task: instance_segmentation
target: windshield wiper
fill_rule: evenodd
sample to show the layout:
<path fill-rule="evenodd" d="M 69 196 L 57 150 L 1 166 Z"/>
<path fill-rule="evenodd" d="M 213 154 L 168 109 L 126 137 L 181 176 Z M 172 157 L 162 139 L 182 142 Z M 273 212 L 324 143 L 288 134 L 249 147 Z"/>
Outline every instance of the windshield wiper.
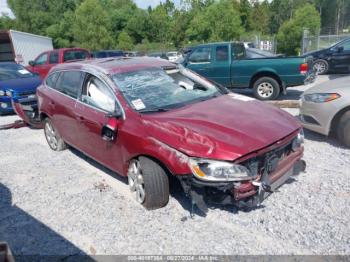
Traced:
<path fill-rule="evenodd" d="M 139 113 L 152 113 L 161 112 L 165 112 L 169 111 L 169 109 L 161 108 L 157 108 L 155 109 L 150 109 L 144 110 L 140 110 Z"/>

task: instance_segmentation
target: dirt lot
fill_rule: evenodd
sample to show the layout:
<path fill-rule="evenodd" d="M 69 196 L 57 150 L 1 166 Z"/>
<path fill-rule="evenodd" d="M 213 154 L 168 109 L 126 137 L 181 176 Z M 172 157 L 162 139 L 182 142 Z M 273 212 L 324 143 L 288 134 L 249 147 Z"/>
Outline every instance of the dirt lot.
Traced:
<path fill-rule="evenodd" d="M 342 147 L 336 140 L 306 131 L 305 158 L 308 166 L 306 172 L 284 186 L 265 201 L 262 208 L 248 212 L 238 211 L 231 207 L 211 209 L 206 217 L 197 215 L 193 219 L 189 218 L 190 201 L 180 192 L 173 193 L 169 203 L 165 208 L 153 211 L 145 211 L 130 195 L 126 182 L 75 150 L 71 149 L 58 153 L 50 151 L 42 131 L 23 128 L 15 130 L 0 131 L 0 240 L 8 241 L 15 254 L 48 254 L 52 255 L 95 254 L 270 254 L 350 254 L 350 210 L 350 150 Z M 288 99 L 297 99 L 306 86 L 290 89 Z M 0 117 L 0 125 L 16 120 L 15 116 Z M 321 77 L 317 81 L 328 81 L 327 77 Z M 297 109 L 290 113 L 297 114 Z"/>

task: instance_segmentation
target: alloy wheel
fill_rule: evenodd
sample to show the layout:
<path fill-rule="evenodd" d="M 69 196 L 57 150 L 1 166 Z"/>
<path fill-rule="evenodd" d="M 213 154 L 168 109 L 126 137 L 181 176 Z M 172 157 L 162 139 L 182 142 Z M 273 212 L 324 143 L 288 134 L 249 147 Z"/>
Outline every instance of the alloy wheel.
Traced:
<path fill-rule="evenodd" d="M 56 133 L 50 121 L 47 121 L 45 125 L 45 133 L 47 140 L 48 143 L 52 149 L 56 150 L 58 145 L 57 136 L 56 138 Z"/>
<path fill-rule="evenodd" d="M 129 187 L 131 191 L 136 193 L 136 201 L 142 204 L 145 200 L 145 196 L 144 181 L 140 163 L 138 160 L 132 160 L 129 166 L 128 173 L 128 179 Z"/>

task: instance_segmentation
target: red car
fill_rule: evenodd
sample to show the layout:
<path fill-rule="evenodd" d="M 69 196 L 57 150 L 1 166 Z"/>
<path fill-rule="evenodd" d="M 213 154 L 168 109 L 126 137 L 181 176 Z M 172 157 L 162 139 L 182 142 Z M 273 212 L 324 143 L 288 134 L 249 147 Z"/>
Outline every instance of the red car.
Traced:
<path fill-rule="evenodd" d="M 187 69 L 164 60 L 151 58 L 113 58 L 62 64 L 54 68 L 37 91 L 39 112 L 27 114 L 33 116 L 32 123 L 36 124 L 42 121 L 47 141 L 52 150 L 59 151 L 64 149 L 69 145 L 76 148 L 100 163 L 123 176 L 127 176 L 131 191 L 135 193 L 137 201 L 149 209 L 161 208 L 167 204 L 169 197 L 169 176 L 177 177 L 186 193 L 198 207 L 205 211 L 208 203 L 225 204 L 233 204 L 239 207 L 253 207 L 259 205 L 264 198 L 293 176 L 305 170 L 305 163 L 302 159 L 303 153 L 303 133 L 300 124 L 289 114 L 264 103 L 248 97 L 228 92 L 227 89 L 213 83 Z M 24 100 L 16 102 L 16 109 L 23 118 L 35 101 Z"/>
<path fill-rule="evenodd" d="M 87 59 L 91 57 L 90 51 L 85 49 L 79 48 L 62 48 L 44 52 L 39 55 L 34 61 L 30 61 L 27 69 L 32 72 L 40 75 L 41 79 L 44 79 L 52 67 L 58 64 L 67 62 Z"/>

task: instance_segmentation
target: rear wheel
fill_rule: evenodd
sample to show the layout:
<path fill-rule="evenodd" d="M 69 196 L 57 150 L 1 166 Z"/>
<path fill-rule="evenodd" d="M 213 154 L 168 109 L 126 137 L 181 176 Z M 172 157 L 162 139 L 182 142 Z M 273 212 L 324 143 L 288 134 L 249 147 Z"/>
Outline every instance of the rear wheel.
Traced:
<path fill-rule="evenodd" d="M 337 136 L 340 142 L 346 146 L 350 148 L 350 111 L 347 111 L 340 119 L 337 129 Z"/>
<path fill-rule="evenodd" d="M 45 118 L 44 123 L 44 131 L 46 139 L 51 149 L 55 151 L 61 151 L 67 148 L 67 146 L 66 144 L 53 125 L 51 119 L 49 118 Z"/>
<path fill-rule="evenodd" d="M 155 209 L 163 207 L 168 203 L 169 199 L 169 183 L 167 174 L 164 170 L 159 164 L 152 160 L 148 158 L 144 157 L 140 157 L 139 159 L 135 159 L 130 162 L 128 172 L 128 179 L 129 187 L 132 192 L 136 194 L 136 200 L 146 208 L 149 209 Z"/>
<path fill-rule="evenodd" d="M 322 59 L 319 59 L 315 61 L 314 64 L 313 68 L 316 73 L 320 75 L 325 74 L 328 72 L 329 66 L 327 61 Z"/>
<path fill-rule="evenodd" d="M 279 96 L 280 92 L 280 87 L 278 83 L 274 78 L 268 77 L 261 77 L 254 82 L 253 88 L 254 96 L 259 100 L 273 100 L 277 98 Z"/>

